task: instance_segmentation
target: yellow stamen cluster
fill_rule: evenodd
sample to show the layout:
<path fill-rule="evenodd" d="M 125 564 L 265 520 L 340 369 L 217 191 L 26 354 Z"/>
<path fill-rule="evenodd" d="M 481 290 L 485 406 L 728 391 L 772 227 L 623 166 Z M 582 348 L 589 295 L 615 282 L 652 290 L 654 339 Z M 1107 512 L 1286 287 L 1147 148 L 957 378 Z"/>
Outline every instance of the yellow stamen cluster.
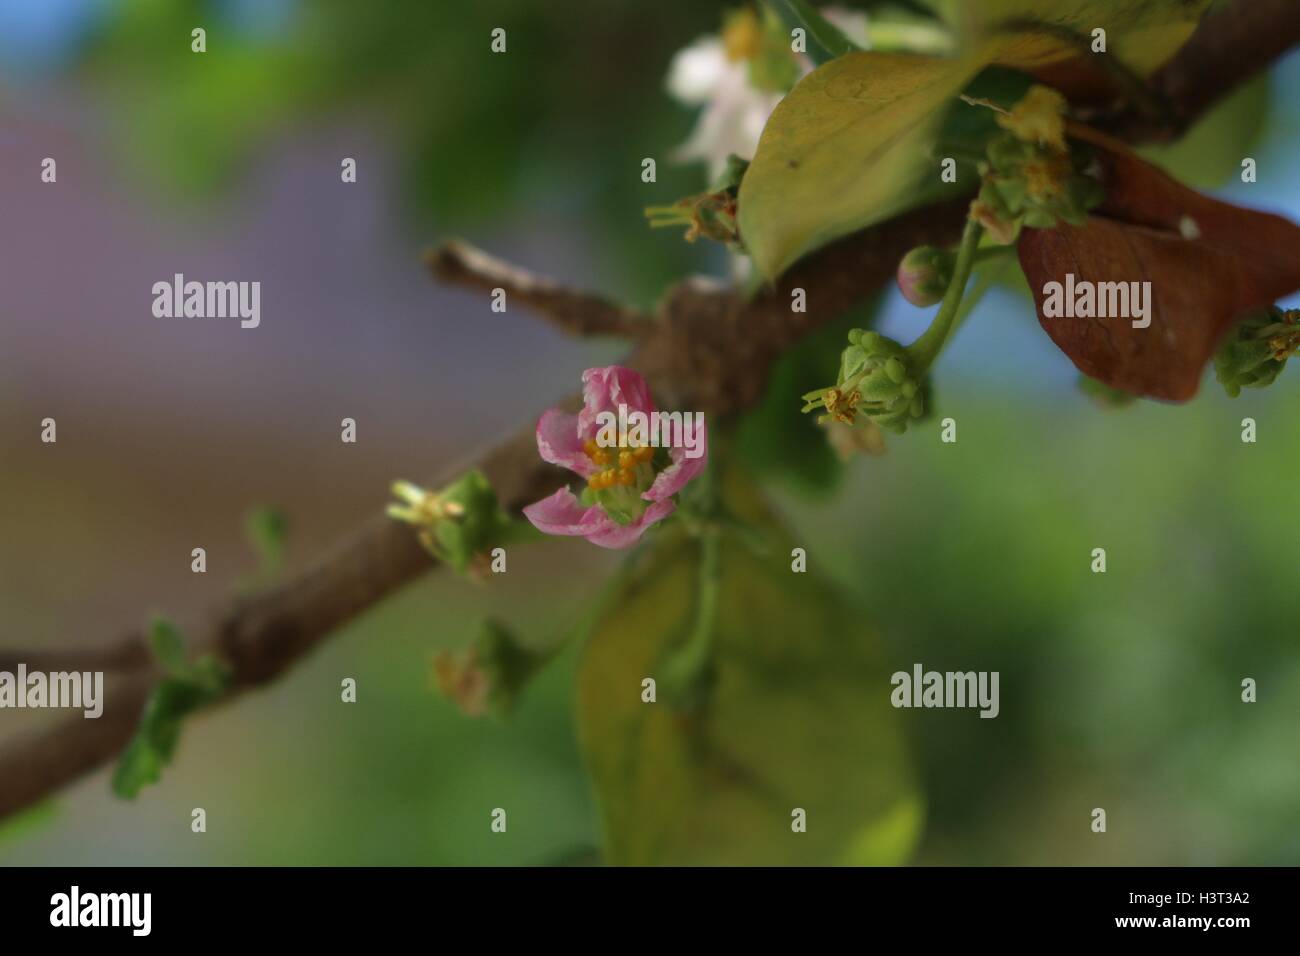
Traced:
<path fill-rule="evenodd" d="M 836 388 L 831 388 L 826 393 L 824 402 L 828 415 L 832 420 L 847 425 L 853 425 L 856 418 L 857 407 L 861 400 L 861 392 L 855 389 L 847 394 Z"/>
<path fill-rule="evenodd" d="M 653 447 L 647 446 L 633 447 L 622 445 L 616 448 L 610 447 L 602 447 L 593 439 L 588 439 L 584 444 L 584 451 L 588 458 L 603 469 L 588 480 L 588 485 L 594 492 L 617 486 L 632 487 L 638 482 L 636 472 L 639 465 L 650 461 L 655 453 Z"/>

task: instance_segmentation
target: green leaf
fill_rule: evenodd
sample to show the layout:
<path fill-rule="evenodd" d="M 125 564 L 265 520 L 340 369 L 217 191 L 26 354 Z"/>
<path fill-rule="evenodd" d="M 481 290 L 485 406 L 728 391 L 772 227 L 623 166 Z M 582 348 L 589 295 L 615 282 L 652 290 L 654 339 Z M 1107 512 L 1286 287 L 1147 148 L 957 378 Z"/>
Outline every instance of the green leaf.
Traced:
<path fill-rule="evenodd" d="M 917 203 L 919 189 L 938 181 L 933 150 L 941 120 L 940 112 L 985 66 L 996 64 L 1032 70 L 1079 54 L 1098 24 L 1107 30 L 1108 54 L 1138 74 L 1148 72 L 1169 58 L 1194 30 L 1206 0 L 993 0 L 987 3 L 936 3 L 936 7 L 954 23 L 962 39 L 961 55 L 946 58 L 863 52 L 837 57 L 806 76 L 776 108 L 763 131 L 756 154 L 740 188 L 738 220 L 743 241 L 761 275 L 771 280 L 803 255 L 839 237 L 881 221 Z"/>
<path fill-rule="evenodd" d="M 182 720 L 193 712 L 215 701 L 223 693 L 226 683 L 225 675 L 214 661 L 207 659 L 194 665 L 196 678 L 166 677 L 156 686 L 147 703 L 135 735 L 120 758 L 111 782 L 113 792 L 120 797 L 132 799 L 147 785 L 158 782 L 162 770 L 171 760 L 178 744 Z"/>
<path fill-rule="evenodd" d="M 899 800 L 873 823 L 858 830 L 847 843 L 843 862 L 849 865 L 867 866 L 880 865 L 881 861 L 905 861 L 910 857 L 924 824 L 924 807 L 920 798 L 908 797 Z"/>
<path fill-rule="evenodd" d="M 807 54 L 814 64 L 820 65 L 834 58 L 859 49 L 839 29 L 829 22 L 806 0 L 763 0 L 789 29 L 801 28 L 805 31 L 807 42 Z"/>
<path fill-rule="evenodd" d="M 183 683 L 173 678 L 166 678 L 159 684 L 149 698 L 135 735 L 119 759 L 111 784 L 114 793 L 123 798 L 132 799 L 146 786 L 159 781 L 163 767 L 171 760 L 179 735 L 181 714 L 174 712 L 178 704 L 177 685 Z"/>
<path fill-rule="evenodd" d="M 953 26 L 968 46 L 974 49 L 990 42 L 994 44 L 988 51 L 989 61 L 1025 68 L 1037 68 L 1079 54 L 1079 44 L 1066 38 L 1071 34 L 1090 43 L 1093 29 L 1106 29 L 1107 55 L 1117 57 L 1126 67 L 1140 74 L 1148 74 L 1168 60 L 1194 31 L 1210 0 L 978 0 L 930 0 L 929 5 Z"/>
<path fill-rule="evenodd" d="M 124 751 L 115 769 L 111 783 L 112 792 L 122 799 L 134 799 L 144 787 L 157 782 L 161 776 L 162 768 L 166 761 L 161 755 L 156 744 L 139 732 Z"/>
<path fill-rule="evenodd" d="M 152 619 L 149 631 L 149 642 L 158 660 L 172 673 L 183 673 L 188 666 L 186 655 L 184 638 L 178 628 L 169 620 L 161 616 L 156 616 Z"/>
<path fill-rule="evenodd" d="M 162 769 L 172 760 L 179 738 L 182 720 L 191 713 L 217 700 L 228 686 L 229 676 L 225 668 L 212 656 L 206 656 L 192 663 L 187 660 L 184 637 L 173 623 L 156 615 L 149 628 L 149 641 L 157 657 L 170 673 L 155 686 L 147 701 L 134 737 L 122 753 L 111 781 L 112 792 L 123 798 L 134 798 L 144 786 L 159 781 Z"/>
<path fill-rule="evenodd" d="M 875 639 L 857 611 L 813 572 L 792 573 L 789 543 L 747 483 L 732 475 L 724 488 L 724 505 L 766 536 L 765 558 L 730 531 L 722 532 L 713 690 L 700 711 L 676 710 L 660 694 L 657 703 L 642 703 L 642 679 L 656 676 L 693 626 L 700 545 L 678 525 L 666 527 L 616 580 L 605 610 L 595 625 L 579 674 L 578 712 L 580 737 L 595 786 L 604 827 L 607 859 L 614 864 L 893 864 L 907 862 L 920 834 L 922 813 Z M 807 833 L 791 832 L 792 810 L 807 811 Z"/>
<path fill-rule="evenodd" d="M 283 566 L 288 528 L 288 518 L 282 510 L 269 507 L 258 507 L 249 512 L 245 518 L 244 527 L 245 533 L 258 555 L 261 573 L 268 575 L 276 573 Z"/>
<path fill-rule="evenodd" d="M 885 219 L 906 207 L 914 190 L 929 176 L 939 179 L 930 152 L 941 116 L 940 107 L 954 99 L 983 64 L 975 60 L 861 52 L 836 58 L 805 77 L 777 107 L 763 131 L 756 153 L 739 191 L 739 225 L 745 245 L 761 275 L 772 279 L 803 254 L 847 233 Z"/>

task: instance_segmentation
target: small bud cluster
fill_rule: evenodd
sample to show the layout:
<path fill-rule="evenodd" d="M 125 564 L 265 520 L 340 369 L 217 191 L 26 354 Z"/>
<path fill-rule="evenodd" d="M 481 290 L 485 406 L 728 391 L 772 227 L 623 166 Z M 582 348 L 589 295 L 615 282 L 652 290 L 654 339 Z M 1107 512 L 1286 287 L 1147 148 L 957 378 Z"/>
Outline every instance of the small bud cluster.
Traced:
<path fill-rule="evenodd" d="M 730 155 L 722 175 L 707 192 L 686 197 L 668 206 L 646 207 L 645 213 L 652 228 L 686 226 L 685 240 L 692 243 L 701 236 L 743 251 L 737 220 L 737 199 L 740 183 L 750 163 L 737 155 Z"/>
<path fill-rule="evenodd" d="M 1300 346 L 1300 310 L 1283 311 L 1273 307 L 1249 314 L 1236 325 L 1216 354 L 1214 362 L 1217 378 L 1229 396 L 1236 397 L 1243 388 L 1263 388 L 1273 383 L 1285 367 L 1287 360 Z"/>
<path fill-rule="evenodd" d="M 1034 87 L 1010 113 L 1000 114 L 997 121 L 1007 132 L 989 142 L 986 160 L 979 165 L 983 184 L 971 212 L 995 243 L 1006 246 L 1015 242 L 1022 226 L 1041 229 L 1052 228 L 1062 221 L 1072 225 L 1083 225 L 1089 210 L 1100 203 L 1105 195 L 1100 181 L 1084 172 L 1090 161 L 1089 150 L 1077 145 L 1072 149 L 1065 139 L 1064 98 L 1046 87 Z"/>
<path fill-rule="evenodd" d="M 910 420 L 921 416 L 925 408 L 922 383 L 912 369 L 908 354 L 900 344 L 874 331 L 855 329 L 849 333 L 849 346 L 843 351 L 836 385 L 804 394 L 804 413 L 823 407 L 826 412 L 818 421 L 853 425 L 868 421 L 898 433 L 905 432 Z"/>
<path fill-rule="evenodd" d="M 484 475 L 477 471 L 471 471 L 441 491 L 428 491 L 408 481 L 396 481 L 391 490 L 402 503 L 389 505 L 386 511 L 389 517 L 412 525 L 417 529 L 419 542 L 435 557 L 449 564 L 461 573 L 474 570 L 481 563 L 481 557 L 493 546 L 500 543 L 511 529 L 512 521 L 500 507 L 495 493 Z"/>

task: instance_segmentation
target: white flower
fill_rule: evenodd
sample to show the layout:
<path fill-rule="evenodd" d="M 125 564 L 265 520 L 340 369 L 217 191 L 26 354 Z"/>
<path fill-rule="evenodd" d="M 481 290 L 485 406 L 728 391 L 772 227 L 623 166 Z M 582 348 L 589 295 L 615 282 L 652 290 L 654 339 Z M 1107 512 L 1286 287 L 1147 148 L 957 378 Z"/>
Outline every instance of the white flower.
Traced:
<path fill-rule="evenodd" d="M 680 162 L 703 161 L 707 163 L 710 180 L 716 179 L 724 170 L 728 156 L 732 154 L 748 159 L 754 156 L 763 127 L 784 94 L 754 87 L 750 81 L 749 61 L 742 56 L 729 56 L 725 39 L 715 36 L 705 36 L 676 54 L 671 63 L 666 83 L 669 94 L 684 104 L 704 108 L 688 140 L 674 152 L 673 158 Z M 868 43 L 866 14 L 832 7 L 822 10 L 822 14 L 854 42 L 865 47 Z M 799 76 L 811 71 L 814 64 L 805 56 L 798 56 Z"/>
<path fill-rule="evenodd" d="M 707 162 L 710 180 L 722 174 L 731 153 L 750 159 L 755 152 L 763 127 L 783 95 L 756 89 L 750 84 L 748 61 L 729 59 L 721 38 L 707 37 L 678 52 L 672 61 L 667 82 L 668 92 L 686 105 L 700 105 L 704 108 L 689 139 L 672 154 L 676 160 L 685 162 L 698 160 Z"/>

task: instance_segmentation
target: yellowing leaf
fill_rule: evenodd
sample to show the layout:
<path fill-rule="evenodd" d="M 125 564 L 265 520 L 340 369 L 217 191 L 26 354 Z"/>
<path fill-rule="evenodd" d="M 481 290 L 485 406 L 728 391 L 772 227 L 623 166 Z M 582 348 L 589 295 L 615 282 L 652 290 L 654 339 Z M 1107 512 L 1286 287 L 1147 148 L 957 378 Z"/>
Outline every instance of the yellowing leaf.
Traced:
<path fill-rule="evenodd" d="M 992 61 L 1024 69 L 1038 68 L 1079 54 L 1078 45 L 1064 38 L 1071 33 L 1091 43 L 1094 29 L 1106 30 L 1106 53 L 1101 55 L 1114 56 L 1132 71 L 1142 74 L 1154 71 L 1178 50 L 1194 30 L 1210 0 L 978 0 L 939 0 L 933 5 L 955 28 L 965 43 L 975 48 L 995 40 Z"/>
<path fill-rule="evenodd" d="M 1138 74 L 1150 72 L 1168 59 L 1190 36 L 1208 0 L 936 0 L 934 7 L 956 27 L 964 53 L 952 59 L 866 52 L 837 57 L 806 76 L 771 115 L 740 189 L 738 218 L 742 240 L 762 276 L 774 278 L 801 256 L 837 238 L 886 219 L 913 204 L 918 184 L 937 181 L 937 166 L 931 151 L 942 111 L 981 69 L 995 63 L 1032 71 L 1080 55 L 1080 42 L 1090 43 L 1093 29 L 1105 29 L 1108 52 L 1088 55 L 1113 57 Z"/>
<path fill-rule="evenodd" d="M 936 174 L 928 152 L 943 106 L 955 97 L 983 64 L 969 60 L 862 52 L 838 57 L 806 76 L 778 106 L 764 129 L 754 160 L 742 181 L 738 199 L 740 231 L 748 251 L 763 276 L 774 277 L 803 254 L 846 233 L 880 221 L 903 209 L 923 176 Z"/>
<path fill-rule="evenodd" d="M 579 679 L 579 732 L 603 819 L 608 862 L 627 865 L 684 864 L 732 865 L 893 864 L 908 862 L 921 832 L 922 814 L 899 729 L 899 713 L 888 703 L 891 686 L 871 632 L 833 590 L 811 572 L 792 573 L 789 544 L 754 503 L 740 505 L 734 484 L 728 502 L 762 527 L 771 549 L 764 558 L 731 533 L 723 538 L 716 646 L 716 682 L 708 703 L 699 711 L 678 711 L 664 697 L 661 683 L 658 702 L 642 703 L 642 680 L 662 674 L 665 655 L 691 631 L 699 557 L 698 542 L 668 527 L 617 585 L 586 650 Z M 796 808 L 806 812 L 806 833 L 791 829 Z"/>

